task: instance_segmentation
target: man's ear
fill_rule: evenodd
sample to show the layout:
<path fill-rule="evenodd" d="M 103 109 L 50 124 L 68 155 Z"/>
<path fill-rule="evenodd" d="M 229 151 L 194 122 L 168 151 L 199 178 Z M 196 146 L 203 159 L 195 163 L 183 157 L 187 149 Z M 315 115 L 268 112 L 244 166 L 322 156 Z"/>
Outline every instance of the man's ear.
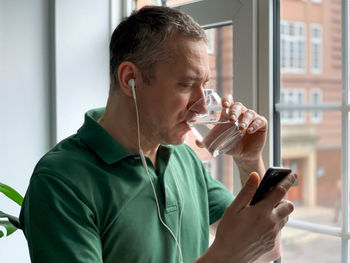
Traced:
<path fill-rule="evenodd" d="M 135 86 L 137 76 L 138 78 L 139 72 L 137 68 L 133 63 L 128 61 L 124 61 L 119 65 L 118 70 L 118 76 L 119 80 L 120 88 L 126 95 L 131 97 L 133 96 L 133 92 L 130 83 L 131 85 L 131 79 L 135 80 L 134 81 L 134 88 Z"/>

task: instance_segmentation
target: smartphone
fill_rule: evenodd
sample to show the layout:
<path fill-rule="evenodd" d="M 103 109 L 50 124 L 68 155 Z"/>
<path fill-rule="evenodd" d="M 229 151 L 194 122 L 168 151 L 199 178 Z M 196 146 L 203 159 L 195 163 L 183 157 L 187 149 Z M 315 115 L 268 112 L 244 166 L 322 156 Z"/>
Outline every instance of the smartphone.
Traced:
<path fill-rule="evenodd" d="M 279 167 L 270 167 L 266 172 L 257 190 L 250 203 L 250 205 L 254 205 L 255 204 L 264 198 L 267 193 L 284 178 L 290 173 L 291 173 L 291 169 L 287 168 Z"/>

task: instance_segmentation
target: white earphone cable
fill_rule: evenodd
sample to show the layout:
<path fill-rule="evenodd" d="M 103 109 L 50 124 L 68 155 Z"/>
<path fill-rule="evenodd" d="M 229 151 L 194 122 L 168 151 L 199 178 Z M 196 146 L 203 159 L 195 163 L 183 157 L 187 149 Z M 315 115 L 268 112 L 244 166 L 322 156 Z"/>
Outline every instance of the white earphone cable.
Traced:
<path fill-rule="evenodd" d="M 136 95 L 134 87 L 134 83 L 131 82 L 131 84 L 133 96 L 136 112 L 137 129 L 138 143 L 139 152 L 141 157 L 142 164 L 145 169 L 152 187 L 153 193 L 155 198 L 157 209 L 159 219 L 162 224 L 169 232 L 174 240 L 179 251 L 179 263 L 183 263 L 183 259 L 180 241 L 177 240 L 177 239 L 173 232 L 163 220 L 161 216 L 159 203 L 158 200 L 153 182 L 148 170 L 147 162 L 146 162 L 144 154 L 141 147 L 140 136 L 140 128 L 138 110 L 137 104 Z M 174 176 L 176 185 L 179 190 L 181 197 L 182 202 L 182 206 L 180 214 L 179 227 L 179 240 L 180 240 L 181 234 L 181 227 L 182 215 L 184 203 L 184 199 L 182 191 L 178 186 L 178 182 L 177 181 L 176 176 Z"/>
<path fill-rule="evenodd" d="M 172 173 L 175 180 L 175 182 L 176 186 L 179 191 L 181 199 L 181 208 L 179 220 L 178 233 L 178 243 L 181 244 L 181 230 L 182 218 L 184 207 L 184 198 L 182 190 L 179 186 L 177 177 L 173 171 L 172 166 L 171 167 Z"/>

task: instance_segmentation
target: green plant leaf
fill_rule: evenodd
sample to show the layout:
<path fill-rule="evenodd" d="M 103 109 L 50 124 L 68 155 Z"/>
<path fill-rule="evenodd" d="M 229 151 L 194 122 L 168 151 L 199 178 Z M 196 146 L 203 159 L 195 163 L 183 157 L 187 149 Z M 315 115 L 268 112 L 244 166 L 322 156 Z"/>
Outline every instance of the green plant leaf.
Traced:
<path fill-rule="evenodd" d="M 0 182 L 0 192 L 2 193 L 9 198 L 21 206 L 23 202 L 23 197 L 15 190 L 9 186 L 4 184 Z"/>
<path fill-rule="evenodd" d="M 6 218 L 6 220 L 7 220 L 11 223 L 12 223 L 13 226 L 19 229 L 22 229 L 19 219 L 19 218 L 5 213 L 1 211 L 0 212 L 0 218 Z"/>
<path fill-rule="evenodd" d="M 0 220 L 0 226 L 1 226 L 5 227 L 6 231 L 6 236 L 8 236 L 15 232 L 17 229 L 12 223 L 6 220 Z M 4 236 L 5 236 L 5 234 L 1 229 L 0 231 L 0 238 Z"/>

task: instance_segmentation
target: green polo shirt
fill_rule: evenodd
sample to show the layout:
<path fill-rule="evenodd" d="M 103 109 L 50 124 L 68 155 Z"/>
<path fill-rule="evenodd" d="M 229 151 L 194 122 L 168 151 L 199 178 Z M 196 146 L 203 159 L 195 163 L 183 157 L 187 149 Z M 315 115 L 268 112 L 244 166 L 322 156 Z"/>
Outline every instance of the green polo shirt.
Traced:
<path fill-rule="evenodd" d="M 103 115 L 104 109 L 96 109 L 88 112 L 85 116 L 85 122 L 76 134 L 60 142 L 41 159 L 35 168 L 23 204 L 20 217 L 29 246 L 29 250 L 32 262 L 85 262 L 104 262 L 109 263 L 124 262 L 178 262 L 178 249 L 172 236 L 160 222 L 151 184 L 143 166 L 139 155 L 131 153 L 109 135 L 96 121 Z M 149 173 L 154 184 L 159 203 L 162 218 L 181 242 L 184 262 L 191 262 L 202 254 L 207 249 L 209 236 L 208 229 L 210 225 L 221 217 L 225 209 L 233 199 L 233 195 L 220 183 L 207 174 L 196 154 L 188 146 L 184 144 L 177 146 L 160 146 L 157 155 L 157 168 L 147 159 Z M 183 211 L 180 230 L 180 212 L 183 207 Z M 181 192 L 184 198 L 184 204 L 182 208 Z"/>

